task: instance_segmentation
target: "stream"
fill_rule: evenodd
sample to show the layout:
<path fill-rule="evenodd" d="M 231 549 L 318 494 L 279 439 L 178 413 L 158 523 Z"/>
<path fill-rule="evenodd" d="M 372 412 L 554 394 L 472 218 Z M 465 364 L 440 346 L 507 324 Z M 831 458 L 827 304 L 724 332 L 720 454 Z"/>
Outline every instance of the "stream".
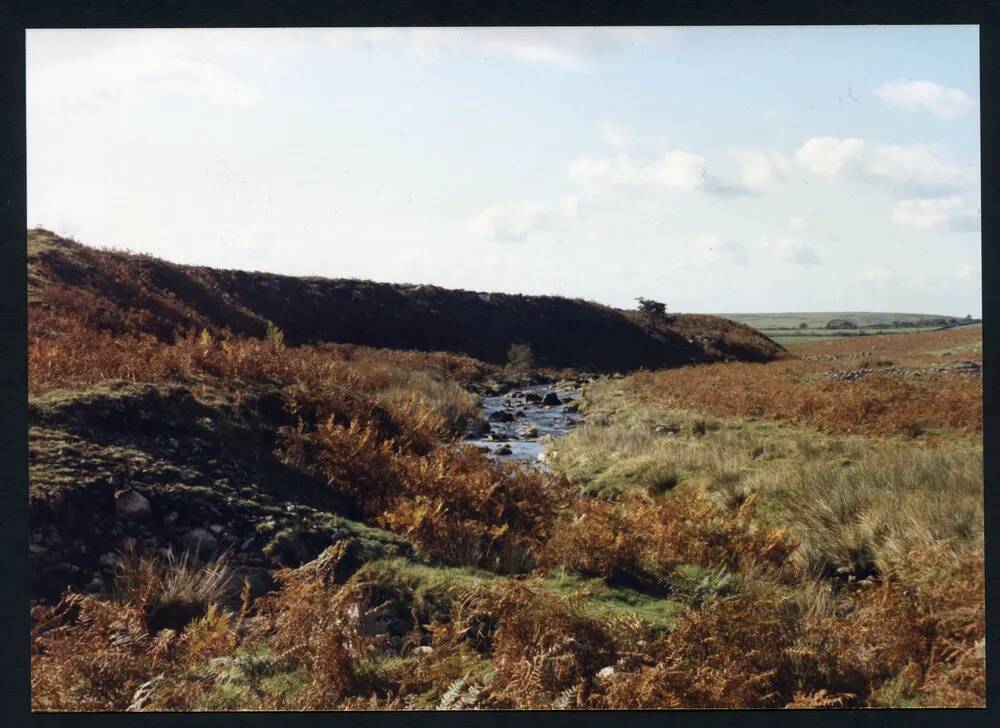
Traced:
<path fill-rule="evenodd" d="M 549 437 L 556 439 L 569 433 L 579 420 L 575 410 L 581 391 L 579 386 L 542 384 L 520 387 L 501 394 L 486 393 L 479 398 L 491 430 L 485 434 L 471 435 L 464 443 L 481 448 L 500 460 L 514 460 L 536 467 L 544 467 L 539 458 Z"/>

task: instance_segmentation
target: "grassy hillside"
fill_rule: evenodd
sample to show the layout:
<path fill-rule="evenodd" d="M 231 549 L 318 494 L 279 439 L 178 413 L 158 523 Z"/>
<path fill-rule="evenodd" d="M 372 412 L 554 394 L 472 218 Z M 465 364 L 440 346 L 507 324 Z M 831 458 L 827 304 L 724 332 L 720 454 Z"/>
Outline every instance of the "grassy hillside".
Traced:
<path fill-rule="evenodd" d="M 718 317 L 689 315 L 658 321 L 585 302 L 189 268 L 145 257 L 95 250 L 34 230 L 30 237 L 28 334 L 32 709 L 39 711 L 110 711 L 458 709 L 604 709 L 964 706 L 985 705 L 981 327 L 821 340 L 786 354 L 750 328 Z M 544 439 L 537 469 L 493 456 L 462 435 L 492 429 L 479 392 L 501 393 L 509 420 L 533 424 L 524 385 L 555 382 L 554 372 L 514 371 L 466 355 L 502 355 L 513 333 L 526 336 L 542 362 L 593 364 L 596 350 L 607 367 L 703 361 L 613 376 L 559 372 L 574 387 L 569 434 Z M 461 353 L 405 351 L 444 344 Z M 501 442 L 538 437 L 518 430 Z"/>
<path fill-rule="evenodd" d="M 529 345 L 539 366 L 626 370 L 733 358 L 765 362 L 782 353 L 781 347 L 748 326 L 709 316 L 676 316 L 670 321 L 649 322 L 637 314 L 577 299 L 452 290 L 426 285 L 401 285 L 355 280 L 293 277 L 262 273 L 177 265 L 144 255 L 96 250 L 41 230 L 28 233 L 29 271 L 29 301 L 42 311 L 85 318 L 88 326 L 115 333 L 144 333 L 169 342 L 184 334 L 197 335 L 201 330 L 264 338 L 270 323 L 282 330 L 287 344 L 333 342 L 399 349 L 461 353 L 491 363 L 503 363 L 512 344 Z"/>

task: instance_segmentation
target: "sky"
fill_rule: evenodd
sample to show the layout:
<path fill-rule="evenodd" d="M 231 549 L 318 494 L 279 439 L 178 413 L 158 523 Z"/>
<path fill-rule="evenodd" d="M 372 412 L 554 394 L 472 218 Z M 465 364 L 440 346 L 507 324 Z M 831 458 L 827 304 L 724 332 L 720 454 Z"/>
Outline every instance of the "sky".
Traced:
<path fill-rule="evenodd" d="M 571 296 L 631 308 L 639 296 L 664 301 L 673 312 L 875 311 L 981 316 L 978 27 L 974 26 L 788 27 L 373 29 L 33 30 L 27 32 L 28 222 L 92 245 L 140 250 L 176 262 L 281 273 L 431 284 L 472 290 Z"/>

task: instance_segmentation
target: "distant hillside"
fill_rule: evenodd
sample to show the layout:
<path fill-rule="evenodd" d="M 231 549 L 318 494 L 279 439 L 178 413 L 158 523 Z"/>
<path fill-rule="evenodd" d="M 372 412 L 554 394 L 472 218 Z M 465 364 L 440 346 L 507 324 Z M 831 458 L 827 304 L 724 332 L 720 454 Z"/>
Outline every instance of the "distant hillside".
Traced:
<path fill-rule="evenodd" d="M 38 229 L 28 232 L 29 306 L 48 311 L 47 321 L 57 320 L 60 315 L 85 319 L 86 325 L 123 334 L 145 333 L 166 341 L 203 330 L 263 338 L 270 323 L 282 330 L 288 344 L 335 342 L 399 349 L 456 352 L 494 363 L 504 362 L 511 344 L 529 344 L 538 366 L 626 370 L 733 358 L 761 362 L 783 354 L 783 348 L 752 328 L 710 315 L 676 315 L 669 321 L 648 322 L 636 311 L 625 311 L 577 299 L 452 290 L 426 285 L 402 285 L 343 279 L 302 278 L 263 273 L 179 265 L 144 255 L 94 249 Z"/>
<path fill-rule="evenodd" d="M 798 328 L 802 322 L 806 322 L 810 328 L 822 328 L 830 321 L 839 319 L 851 321 L 861 327 L 879 325 L 890 326 L 897 322 L 914 324 L 926 321 L 946 321 L 953 318 L 960 319 L 964 316 L 881 312 L 790 312 L 786 313 L 721 313 L 716 315 L 743 323 L 759 330 L 786 329 Z"/>

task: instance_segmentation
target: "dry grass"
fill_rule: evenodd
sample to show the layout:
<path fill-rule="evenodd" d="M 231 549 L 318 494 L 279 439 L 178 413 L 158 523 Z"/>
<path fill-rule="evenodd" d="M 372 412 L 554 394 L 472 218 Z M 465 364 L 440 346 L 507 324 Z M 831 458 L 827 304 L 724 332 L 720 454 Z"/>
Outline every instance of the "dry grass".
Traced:
<path fill-rule="evenodd" d="M 729 362 L 636 374 L 633 384 L 669 409 L 692 409 L 722 417 L 756 417 L 786 421 L 815 428 L 825 432 L 876 435 L 920 435 L 940 429 L 971 433 L 982 433 L 982 378 L 951 374 L 927 374 L 918 378 L 899 378 L 875 374 L 851 382 L 824 378 L 825 371 L 863 368 L 872 357 L 887 356 L 895 363 L 910 366 L 942 363 L 942 358 L 929 350 L 964 345 L 972 334 L 962 331 L 867 337 L 864 353 L 855 339 L 844 339 L 796 348 L 799 357 L 822 346 L 822 358 L 789 358 L 766 364 Z"/>
<path fill-rule="evenodd" d="M 364 520 L 404 534 L 418 549 L 419 566 L 441 582 L 418 599 L 404 572 L 363 567 L 343 584 L 336 577 L 347 544 L 333 546 L 311 563 L 278 573 L 279 590 L 251 603 L 248 588 L 235 600 L 225 562 L 127 557 L 113 599 L 67 594 L 58 605 L 32 610 L 32 700 L 35 710 L 369 709 L 443 708 L 733 708 L 895 706 L 979 706 L 985 703 L 981 381 L 958 377 L 832 382 L 814 378 L 830 367 L 851 366 L 858 351 L 843 349 L 844 360 L 786 360 L 766 365 L 726 364 L 642 374 L 588 388 L 584 411 L 599 416 L 550 448 L 549 461 L 561 476 L 502 466 L 458 445 L 453 432 L 474 416 L 473 402 L 457 383 L 484 375 L 485 366 L 461 356 L 376 351 L 357 347 L 285 347 L 277 334 L 262 340 L 228 338 L 213 330 L 166 344 L 152 335 L 114 336 L 90 301 L 71 317 L 33 313 L 30 345 L 31 391 L 80 386 L 105 379 L 206 381 L 233 391 L 264 385 L 281 391 L 283 405 L 296 424 L 283 431 L 276 450 L 287 466 L 320 476 L 332 490 L 352 501 Z M 664 629 L 633 613 L 593 609 L 587 589 L 556 593 L 551 583 L 565 574 L 653 600 L 674 599 L 683 611 Z M 914 350 L 890 352 L 896 361 L 928 361 L 948 337 L 935 333 Z M 871 435 L 909 435 L 928 428 L 950 429 L 932 441 Z M 711 415 L 783 420 L 811 427 L 804 430 L 762 419 L 712 419 Z M 884 337 L 900 347 L 907 336 Z"/>

